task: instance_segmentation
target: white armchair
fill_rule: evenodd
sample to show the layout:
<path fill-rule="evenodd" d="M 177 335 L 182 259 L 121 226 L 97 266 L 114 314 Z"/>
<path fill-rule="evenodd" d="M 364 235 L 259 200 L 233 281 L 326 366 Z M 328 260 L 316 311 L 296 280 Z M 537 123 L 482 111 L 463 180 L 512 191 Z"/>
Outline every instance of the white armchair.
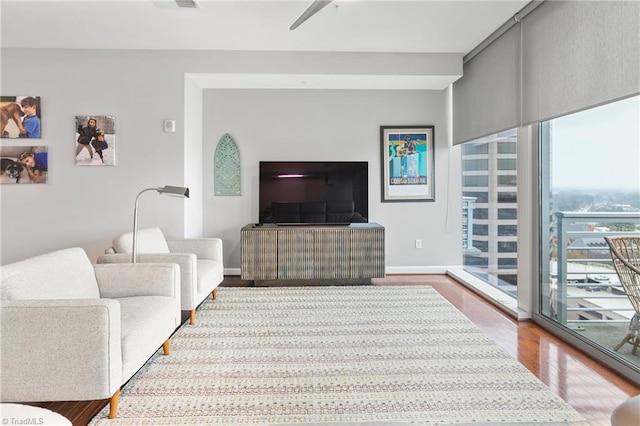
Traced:
<path fill-rule="evenodd" d="M 148 228 L 138 230 L 137 239 L 137 262 L 166 262 L 175 263 L 180 266 L 181 282 L 181 310 L 190 312 L 190 324 L 195 324 L 196 309 L 209 294 L 216 300 L 216 288 L 224 280 L 223 255 L 222 239 L 216 238 L 182 239 L 166 239 L 160 228 Z M 132 263 L 133 235 L 132 231 L 116 237 L 113 241 L 113 246 L 107 249 L 105 254 L 96 259 L 99 264 L 110 263 Z"/>
<path fill-rule="evenodd" d="M 82 248 L 71 248 L 38 256 L 0 267 L 1 359 L 1 374 L 0 401 L 5 402 L 35 402 L 110 399 L 110 419 L 116 416 L 119 390 L 162 345 L 165 355 L 169 354 L 169 337 L 180 324 L 179 269 L 175 264 L 92 265 Z"/>

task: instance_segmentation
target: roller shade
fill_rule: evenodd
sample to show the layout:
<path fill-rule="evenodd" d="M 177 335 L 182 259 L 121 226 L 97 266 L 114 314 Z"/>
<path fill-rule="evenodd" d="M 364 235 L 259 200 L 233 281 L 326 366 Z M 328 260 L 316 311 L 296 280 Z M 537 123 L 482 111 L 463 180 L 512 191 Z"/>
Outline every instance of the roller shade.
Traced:
<path fill-rule="evenodd" d="M 546 120 L 640 93 L 640 2 L 635 1 L 621 2 L 581 2 L 545 2 L 522 22 L 523 44 L 523 125 Z"/>
<path fill-rule="evenodd" d="M 466 63 L 463 68 L 463 77 L 453 84 L 453 142 L 457 144 L 523 125 L 531 124 L 582 110 L 634 95 L 640 94 L 640 1 L 545 1 L 525 16 L 521 21 Z"/>
<path fill-rule="evenodd" d="M 453 86 L 453 115 L 454 119 L 453 136 L 454 145 L 518 126 L 520 122 L 520 25 L 515 25 L 506 32 L 463 66 L 463 77 L 455 82 Z"/>

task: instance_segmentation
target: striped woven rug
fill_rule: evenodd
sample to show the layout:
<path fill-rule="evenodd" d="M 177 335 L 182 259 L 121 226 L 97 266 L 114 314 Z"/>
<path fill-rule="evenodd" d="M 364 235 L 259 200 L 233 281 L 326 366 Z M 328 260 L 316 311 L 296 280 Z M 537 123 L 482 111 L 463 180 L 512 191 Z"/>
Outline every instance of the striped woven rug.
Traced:
<path fill-rule="evenodd" d="M 160 349 L 122 390 L 117 419 L 107 420 L 107 407 L 92 420 L 93 425 L 144 424 L 256 424 L 382 422 L 412 422 L 422 424 L 479 423 L 568 423 L 584 420 L 575 410 L 553 393 L 536 377 L 482 333 L 475 325 L 429 286 L 386 287 L 366 286 L 313 287 L 219 288 L 217 301 L 208 301 L 198 310 L 196 326 L 183 325 L 171 339 L 171 355 L 163 356 Z"/>

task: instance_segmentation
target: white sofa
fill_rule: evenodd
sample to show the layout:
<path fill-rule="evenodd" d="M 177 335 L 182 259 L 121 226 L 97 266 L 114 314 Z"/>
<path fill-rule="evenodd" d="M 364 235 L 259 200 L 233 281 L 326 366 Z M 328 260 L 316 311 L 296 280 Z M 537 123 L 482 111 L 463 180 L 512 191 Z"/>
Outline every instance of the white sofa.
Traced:
<path fill-rule="evenodd" d="M 161 229 L 157 228 L 138 229 L 137 240 L 137 262 L 164 262 L 175 263 L 180 266 L 181 282 L 181 310 L 190 312 L 190 324 L 195 324 L 196 309 L 210 293 L 216 300 L 216 288 L 224 280 L 223 253 L 222 239 L 216 238 L 182 239 L 166 239 Z M 104 255 L 97 258 L 98 264 L 111 263 L 132 263 L 133 233 L 129 232 L 116 237 Z"/>
<path fill-rule="evenodd" d="M 179 267 L 174 264 L 144 264 L 92 265 L 82 248 L 70 248 L 34 257 L 18 262 L 0 266 L 1 361 L 0 368 L 2 383 L 0 390 L 0 402 L 32 402 L 110 399 L 110 418 L 115 418 L 120 387 L 129 380 L 162 345 L 166 356 L 169 352 L 169 337 L 180 324 L 180 286 Z"/>

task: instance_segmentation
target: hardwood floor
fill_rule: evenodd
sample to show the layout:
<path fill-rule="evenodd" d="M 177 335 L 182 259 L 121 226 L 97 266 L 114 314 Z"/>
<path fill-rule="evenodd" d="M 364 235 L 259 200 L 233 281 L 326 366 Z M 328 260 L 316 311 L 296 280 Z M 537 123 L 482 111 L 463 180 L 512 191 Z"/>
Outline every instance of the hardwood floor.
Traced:
<path fill-rule="evenodd" d="M 471 320 L 492 339 L 518 360 L 557 394 L 570 404 L 588 421 L 584 424 L 597 424 L 608 425 L 611 411 L 630 396 L 640 394 L 640 388 L 529 321 L 516 321 L 488 302 L 447 276 L 441 275 L 390 275 L 383 279 L 375 279 L 373 285 L 431 285 L 444 297 Z M 74 426 L 86 425 L 97 412 L 107 404 L 108 400 L 94 401 L 34 403 L 30 404 L 46 408 L 59 413 L 71 420 Z M 248 284 L 237 277 L 226 277 L 223 286 L 243 286 Z"/>
<path fill-rule="evenodd" d="M 425 276 L 390 276 L 380 282 L 376 281 L 375 285 L 394 285 L 427 284 L 433 287 L 492 339 L 501 346 L 580 413 L 588 421 L 598 424 L 609 424 L 610 415 L 614 408 L 630 396 L 640 394 L 640 388 L 576 349 L 568 345 L 530 321 L 516 321 L 488 302 L 447 276 L 435 275 Z"/>

